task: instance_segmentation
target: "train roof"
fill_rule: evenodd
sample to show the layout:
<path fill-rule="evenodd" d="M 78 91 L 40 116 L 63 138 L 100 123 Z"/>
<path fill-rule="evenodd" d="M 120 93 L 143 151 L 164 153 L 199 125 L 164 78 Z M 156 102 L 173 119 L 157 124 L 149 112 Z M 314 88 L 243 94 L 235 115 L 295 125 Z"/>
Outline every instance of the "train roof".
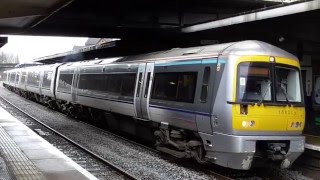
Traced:
<path fill-rule="evenodd" d="M 170 59 L 174 57 L 181 59 L 181 57 L 191 58 L 205 56 L 211 56 L 228 55 L 265 55 L 292 59 L 298 61 L 297 57 L 277 47 L 267 43 L 261 41 L 253 40 L 248 40 L 244 41 L 234 42 L 228 43 L 202 46 L 186 48 L 176 48 L 169 50 L 165 51 L 161 51 L 147 54 L 132 56 L 124 57 L 117 62 L 144 61 L 151 61 L 163 59 Z"/>
<path fill-rule="evenodd" d="M 159 60 L 183 60 L 200 58 L 209 57 L 214 57 L 230 55 L 243 55 L 241 56 L 250 55 L 263 55 L 279 57 L 287 58 L 298 61 L 297 57 L 277 47 L 267 43 L 261 41 L 253 40 L 245 40 L 247 41 L 242 41 L 227 43 L 194 47 L 186 48 L 174 48 L 170 50 L 154 52 L 151 53 L 132 56 L 122 57 L 107 58 L 76 62 L 63 63 L 62 67 L 72 67 L 80 65 L 90 66 L 99 65 L 118 63 L 124 63 L 147 62 L 151 62 Z M 46 66 L 54 66 L 58 64 L 53 65 L 45 65 L 26 67 L 26 70 L 36 68 L 42 68 Z"/>

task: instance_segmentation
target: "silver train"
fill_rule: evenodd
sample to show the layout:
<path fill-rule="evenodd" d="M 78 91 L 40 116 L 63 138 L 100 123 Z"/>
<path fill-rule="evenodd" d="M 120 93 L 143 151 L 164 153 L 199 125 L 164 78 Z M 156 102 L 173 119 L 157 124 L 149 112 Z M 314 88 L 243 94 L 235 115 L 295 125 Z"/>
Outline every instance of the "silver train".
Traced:
<path fill-rule="evenodd" d="M 246 170 L 262 162 L 273 162 L 284 168 L 289 167 L 304 150 L 305 139 L 302 135 L 305 115 L 299 62 L 296 57 L 272 45 L 258 41 L 243 41 L 231 43 L 179 49 L 134 56 L 114 58 L 20 68 L 4 72 L 3 84 L 7 88 L 18 93 L 23 96 L 37 101 L 74 117 L 89 119 L 106 125 L 111 128 L 127 132 L 138 137 L 155 140 L 157 149 L 181 158 L 194 158 L 200 162 L 210 162 L 229 168 Z"/>

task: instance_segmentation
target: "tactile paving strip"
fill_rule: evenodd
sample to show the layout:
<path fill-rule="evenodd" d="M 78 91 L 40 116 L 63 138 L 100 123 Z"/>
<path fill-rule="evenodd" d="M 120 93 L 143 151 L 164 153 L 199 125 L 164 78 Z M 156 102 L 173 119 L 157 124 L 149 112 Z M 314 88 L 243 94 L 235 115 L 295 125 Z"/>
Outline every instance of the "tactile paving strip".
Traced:
<path fill-rule="evenodd" d="M 40 180 L 45 179 L 45 178 L 42 173 L 38 171 L 37 167 L 30 161 L 17 145 L 4 130 L 0 125 L 0 150 L 1 156 L 5 161 L 10 171 L 15 177 L 15 179 L 20 180 Z"/>

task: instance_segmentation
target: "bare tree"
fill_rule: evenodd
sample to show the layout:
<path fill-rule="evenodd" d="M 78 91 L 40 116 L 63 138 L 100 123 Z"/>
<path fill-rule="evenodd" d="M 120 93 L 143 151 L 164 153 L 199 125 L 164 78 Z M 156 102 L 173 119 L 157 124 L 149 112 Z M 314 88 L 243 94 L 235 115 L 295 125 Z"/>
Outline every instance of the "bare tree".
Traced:
<path fill-rule="evenodd" d="M 16 55 L 10 53 L 0 52 L 0 63 L 16 64 L 20 63 L 19 62 L 19 57 Z"/>

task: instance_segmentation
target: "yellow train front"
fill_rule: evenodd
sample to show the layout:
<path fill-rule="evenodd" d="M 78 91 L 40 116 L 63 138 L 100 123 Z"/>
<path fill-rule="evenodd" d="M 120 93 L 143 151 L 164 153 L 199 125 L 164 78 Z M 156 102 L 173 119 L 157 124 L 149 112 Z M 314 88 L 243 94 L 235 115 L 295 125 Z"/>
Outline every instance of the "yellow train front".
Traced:
<path fill-rule="evenodd" d="M 213 134 L 200 133 L 206 152 L 206 156 L 210 161 L 220 165 L 236 169 L 249 169 L 255 165 L 264 164 L 268 162 L 273 162 L 283 168 L 288 168 L 304 150 L 304 145 L 305 139 L 302 135 L 305 119 L 305 113 L 299 61 L 296 57 L 274 46 L 258 41 L 247 41 L 235 44 L 224 50 L 220 55 L 218 60 L 217 71 L 221 73 L 221 79 L 218 86 L 216 99 L 213 103 L 212 120 Z"/>

